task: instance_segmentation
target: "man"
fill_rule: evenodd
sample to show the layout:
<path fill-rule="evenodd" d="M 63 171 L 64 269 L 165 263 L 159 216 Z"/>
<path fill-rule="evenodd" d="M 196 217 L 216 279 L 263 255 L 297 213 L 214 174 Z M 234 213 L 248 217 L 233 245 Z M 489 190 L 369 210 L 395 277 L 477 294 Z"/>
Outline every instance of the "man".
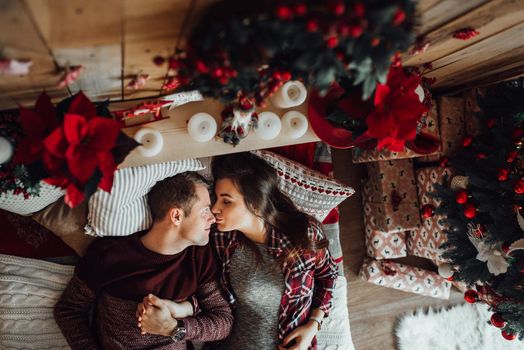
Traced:
<path fill-rule="evenodd" d="M 216 278 L 217 271 L 212 251 L 208 244 L 210 227 L 215 221 L 210 209 L 210 199 L 206 182 L 202 176 L 192 172 L 186 172 L 164 180 L 156 184 L 147 196 L 154 223 L 150 230 L 119 238 L 102 238 L 94 241 L 76 267 L 74 275 L 56 306 L 54 314 L 57 322 L 72 349 L 187 349 L 187 340 L 212 341 L 226 338 L 232 328 L 233 318 L 228 302 L 222 297 Z M 136 314 L 137 304 L 142 302 L 149 306 L 142 316 L 159 320 L 163 324 L 155 326 L 156 334 L 151 334 L 139 323 L 137 328 Z M 94 305 L 93 328 L 89 320 L 89 311 Z"/>

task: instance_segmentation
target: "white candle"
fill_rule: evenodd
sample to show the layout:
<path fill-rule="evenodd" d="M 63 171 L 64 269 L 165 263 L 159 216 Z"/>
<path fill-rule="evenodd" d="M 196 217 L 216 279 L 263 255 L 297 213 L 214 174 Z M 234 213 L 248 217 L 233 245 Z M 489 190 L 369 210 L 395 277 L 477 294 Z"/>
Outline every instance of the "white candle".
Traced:
<path fill-rule="evenodd" d="M 217 125 L 216 121 L 210 114 L 206 113 L 197 113 L 191 117 L 188 122 L 187 129 L 189 134 L 192 139 L 198 142 L 206 142 L 212 139 L 215 135 L 217 131 Z"/>
<path fill-rule="evenodd" d="M 299 81 L 288 81 L 278 90 L 272 98 L 272 101 L 275 106 L 281 108 L 288 108 L 295 107 L 302 104 L 305 100 L 307 96 L 307 91 L 303 83 Z"/>
<path fill-rule="evenodd" d="M 11 158 L 13 154 L 14 150 L 13 144 L 6 138 L 2 137 L 0 137 L 0 164 L 2 164 L 8 162 Z"/>
<path fill-rule="evenodd" d="M 282 125 L 279 117 L 274 113 L 266 111 L 259 114 L 258 117 L 258 126 L 255 130 L 255 134 L 260 138 L 264 140 L 270 140 L 275 138 L 280 133 Z"/>
<path fill-rule="evenodd" d="M 438 266 L 438 272 L 441 277 L 446 278 L 452 277 L 454 273 L 452 265 L 448 263 L 444 263 Z"/>
<path fill-rule="evenodd" d="M 282 116 L 282 122 L 283 132 L 292 139 L 296 139 L 301 137 L 307 132 L 308 128 L 308 121 L 305 115 L 297 111 L 289 111 Z"/>
<path fill-rule="evenodd" d="M 150 128 L 145 127 L 140 129 L 135 133 L 134 138 L 136 141 L 142 144 L 141 146 L 137 147 L 138 152 L 145 157 L 152 157 L 157 155 L 162 150 L 164 142 L 161 133 L 157 130 Z"/>

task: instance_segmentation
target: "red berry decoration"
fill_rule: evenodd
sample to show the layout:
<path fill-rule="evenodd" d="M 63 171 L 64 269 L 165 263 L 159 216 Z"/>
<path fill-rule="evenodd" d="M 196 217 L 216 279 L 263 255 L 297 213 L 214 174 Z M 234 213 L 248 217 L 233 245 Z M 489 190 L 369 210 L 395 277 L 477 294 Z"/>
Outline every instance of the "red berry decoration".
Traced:
<path fill-rule="evenodd" d="M 513 150 L 509 152 L 508 153 L 506 156 L 506 160 L 509 164 L 510 163 L 514 162 L 518 155 L 518 152 L 515 150 Z"/>
<path fill-rule="evenodd" d="M 196 68 L 198 72 L 203 73 L 207 73 L 209 70 L 205 63 L 201 60 L 197 60 L 195 63 L 195 68 Z"/>
<path fill-rule="evenodd" d="M 345 5 L 343 1 L 332 1 L 329 6 L 332 12 L 337 16 L 341 16 L 344 14 L 345 10 Z"/>
<path fill-rule="evenodd" d="M 453 37 L 457 39 L 463 40 L 467 40 L 476 36 L 481 33 L 470 27 L 466 27 L 458 30 L 454 32 Z"/>
<path fill-rule="evenodd" d="M 468 200 L 468 195 L 467 191 L 463 190 L 461 190 L 456 193 L 456 202 L 460 204 L 466 204 Z"/>
<path fill-rule="evenodd" d="M 495 313 L 491 316 L 490 320 L 492 325 L 498 328 L 502 328 L 505 327 L 506 323 L 503 319 L 499 313 Z"/>
<path fill-rule="evenodd" d="M 318 21 L 317 21 L 313 19 L 309 19 L 306 25 L 306 30 L 309 32 L 314 32 L 318 31 L 319 27 Z"/>
<path fill-rule="evenodd" d="M 434 206 L 430 204 L 425 204 L 421 209 L 421 214 L 424 219 L 428 219 L 434 216 L 435 212 L 435 208 Z"/>
<path fill-rule="evenodd" d="M 349 36 L 353 38 L 357 38 L 361 36 L 363 32 L 363 27 L 359 25 L 349 25 Z"/>
<path fill-rule="evenodd" d="M 493 118 L 491 118 L 487 120 L 487 124 L 486 124 L 488 128 L 492 128 L 495 124 L 495 119 Z"/>
<path fill-rule="evenodd" d="M 374 37 L 371 41 L 371 46 L 374 47 L 378 46 L 380 43 L 380 39 L 375 37 L 375 39 Z"/>
<path fill-rule="evenodd" d="M 445 167 L 447 166 L 449 162 L 449 158 L 446 156 L 444 156 L 439 159 L 439 163 L 440 167 Z"/>
<path fill-rule="evenodd" d="M 463 147 L 468 147 L 472 144 L 473 140 L 473 137 L 469 135 L 465 136 L 462 143 L 463 145 Z"/>
<path fill-rule="evenodd" d="M 509 171 L 508 169 L 503 168 L 499 168 L 497 171 L 497 179 L 500 181 L 506 181 L 508 179 Z"/>
<path fill-rule="evenodd" d="M 333 36 L 333 37 L 328 38 L 326 41 L 326 45 L 330 48 L 334 48 L 338 46 L 339 42 L 338 38 Z"/>
<path fill-rule="evenodd" d="M 272 78 L 275 80 L 282 80 L 282 74 L 280 72 L 276 71 L 274 73 L 273 71 Z"/>
<path fill-rule="evenodd" d="M 224 74 L 224 70 L 222 68 L 218 67 L 214 69 L 212 74 L 215 78 L 219 78 L 223 76 Z"/>
<path fill-rule="evenodd" d="M 406 15 L 404 11 L 399 8 L 395 13 L 393 17 L 393 24 L 394 26 L 398 26 L 403 23 L 406 17 Z"/>
<path fill-rule="evenodd" d="M 357 17 L 364 17 L 365 13 L 365 8 L 363 3 L 360 2 L 353 5 L 353 11 Z"/>
<path fill-rule="evenodd" d="M 517 336 L 516 334 L 510 333 L 506 331 L 502 331 L 501 334 L 505 339 L 510 341 L 515 340 Z"/>
<path fill-rule="evenodd" d="M 307 12 L 307 6 L 303 3 L 298 3 L 294 8 L 294 13 L 298 16 L 304 16 Z"/>
<path fill-rule="evenodd" d="M 521 128 L 517 128 L 513 130 L 512 135 L 513 139 L 516 140 L 517 140 L 523 137 L 524 135 L 524 130 Z"/>
<path fill-rule="evenodd" d="M 472 304 L 478 301 L 479 300 L 479 296 L 477 292 L 474 290 L 467 290 L 464 295 L 464 297 L 465 301 Z"/>
<path fill-rule="evenodd" d="M 291 80 L 292 76 L 292 74 L 291 73 L 286 71 L 282 73 L 282 79 L 283 81 L 287 81 Z"/>
<path fill-rule="evenodd" d="M 291 9 L 287 6 L 281 5 L 277 7 L 276 12 L 277 17 L 284 20 L 290 19 L 293 17 L 293 13 Z"/>
<path fill-rule="evenodd" d="M 473 204 L 469 203 L 464 206 L 464 216 L 469 219 L 472 219 L 476 217 L 477 213 L 477 209 Z"/>
<path fill-rule="evenodd" d="M 520 179 L 514 184 L 513 189 L 516 194 L 520 195 L 524 194 L 524 179 Z"/>

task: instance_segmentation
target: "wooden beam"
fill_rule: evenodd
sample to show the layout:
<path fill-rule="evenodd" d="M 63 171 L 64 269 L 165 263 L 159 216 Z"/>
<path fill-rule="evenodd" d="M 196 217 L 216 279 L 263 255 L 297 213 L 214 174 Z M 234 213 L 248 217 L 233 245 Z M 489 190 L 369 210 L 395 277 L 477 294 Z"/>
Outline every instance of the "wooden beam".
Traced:
<path fill-rule="evenodd" d="M 517 24 L 524 22 L 524 0 L 496 0 L 487 3 L 438 28 L 427 35 L 426 39 L 430 46 L 425 52 L 414 56 L 404 55 L 403 62 L 405 66 L 421 65 L 428 62 L 432 62 L 458 51 L 499 33 Z M 466 27 L 471 27 L 477 30 L 480 34 L 466 41 L 453 38 L 453 32 Z"/>
<path fill-rule="evenodd" d="M 432 6 L 426 11 L 421 14 L 421 24 L 417 29 L 417 34 L 425 34 L 457 18 L 471 10 L 487 2 L 489 0 L 470 0 L 466 1 L 450 0 L 442 0 Z"/>

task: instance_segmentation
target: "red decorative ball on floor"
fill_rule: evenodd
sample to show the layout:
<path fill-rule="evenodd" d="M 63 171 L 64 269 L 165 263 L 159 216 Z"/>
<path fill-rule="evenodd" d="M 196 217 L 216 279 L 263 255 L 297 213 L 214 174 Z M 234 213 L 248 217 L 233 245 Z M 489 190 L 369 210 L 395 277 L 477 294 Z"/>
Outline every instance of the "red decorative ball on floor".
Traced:
<path fill-rule="evenodd" d="M 511 341 L 517 338 L 517 335 L 512 333 L 510 333 L 506 331 L 502 331 L 501 334 L 505 339 Z"/>
<path fill-rule="evenodd" d="M 465 301 L 472 304 L 478 301 L 479 299 L 478 293 L 474 290 L 467 290 L 464 295 L 464 297 Z"/>
<path fill-rule="evenodd" d="M 473 137 L 469 135 L 468 135 L 464 137 L 463 142 L 463 147 L 468 147 L 472 144 L 473 140 Z"/>
<path fill-rule="evenodd" d="M 497 171 L 497 179 L 500 181 L 506 181 L 508 179 L 509 171 L 508 169 L 503 168 L 499 168 Z"/>
<path fill-rule="evenodd" d="M 513 189 L 516 194 L 520 195 L 524 194 L 524 179 L 518 179 L 514 185 Z"/>
<path fill-rule="evenodd" d="M 509 152 L 508 153 L 506 156 L 506 160 L 508 163 L 512 163 L 517 158 L 518 154 L 519 153 L 515 150 L 513 150 Z"/>
<path fill-rule="evenodd" d="M 433 217 L 435 213 L 435 208 L 434 206 L 430 204 L 425 204 L 421 209 L 421 214 L 424 219 L 427 219 Z"/>
<path fill-rule="evenodd" d="M 477 213 L 477 208 L 472 204 L 466 204 L 464 207 L 464 216 L 469 219 L 472 219 L 476 217 Z"/>
<path fill-rule="evenodd" d="M 467 191 L 463 190 L 461 190 L 456 193 L 456 202 L 460 204 L 464 204 L 467 203 L 468 199 L 468 195 Z"/>
<path fill-rule="evenodd" d="M 499 313 L 495 313 L 491 316 L 490 320 L 492 325 L 498 328 L 503 328 L 506 324 L 502 317 Z"/>
<path fill-rule="evenodd" d="M 439 159 L 439 163 L 440 167 L 445 167 L 447 166 L 449 162 L 449 158 L 446 156 L 444 156 Z"/>

